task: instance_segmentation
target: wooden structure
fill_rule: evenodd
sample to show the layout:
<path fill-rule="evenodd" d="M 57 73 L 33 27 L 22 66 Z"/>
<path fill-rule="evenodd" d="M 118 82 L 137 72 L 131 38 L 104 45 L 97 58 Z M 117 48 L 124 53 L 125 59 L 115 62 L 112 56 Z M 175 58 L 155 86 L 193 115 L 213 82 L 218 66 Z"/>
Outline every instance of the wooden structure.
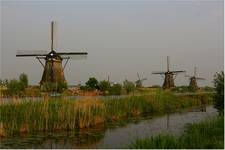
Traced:
<path fill-rule="evenodd" d="M 140 88 L 144 86 L 142 84 L 144 80 L 147 80 L 147 78 L 143 78 L 141 79 L 139 75 L 139 73 L 137 73 L 138 80 L 136 81 L 135 82 L 137 88 Z"/>
<path fill-rule="evenodd" d="M 40 83 L 40 85 L 43 85 L 45 83 L 56 83 L 56 84 L 61 82 L 64 83 L 66 82 L 64 75 L 64 70 L 69 60 L 71 59 L 78 58 L 73 56 L 80 56 L 80 58 L 85 57 L 87 54 L 87 52 L 56 52 L 54 46 L 54 22 L 51 22 L 51 50 L 50 52 L 46 51 L 27 51 L 21 50 L 17 51 L 17 53 L 16 57 L 36 57 L 36 59 L 40 62 L 44 69 L 42 77 Z M 64 67 L 62 63 L 64 59 L 65 61 L 66 59 L 65 65 L 64 63 Z M 42 61 L 40 60 L 44 60 L 45 61 L 45 65 Z"/>
<path fill-rule="evenodd" d="M 197 80 L 206 80 L 203 78 L 195 76 L 197 75 L 197 67 L 194 67 L 194 74 L 195 75 L 191 76 L 186 75 L 185 77 L 188 77 L 190 80 L 189 87 L 193 89 L 198 89 Z"/>
<path fill-rule="evenodd" d="M 173 71 L 170 70 L 169 61 L 169 56 L 167 56 L 167 71 L 155 72 L 151 73 L 154 74 L 158 74 L 163 76 L 164 74 L 164 82 L 162 87 L 164 88 L 162 89 L 167 89 L 175 87 L 175 85 L 174 81 L 178 73 L 182 73 L 186 71 L 183 70 Z"/>

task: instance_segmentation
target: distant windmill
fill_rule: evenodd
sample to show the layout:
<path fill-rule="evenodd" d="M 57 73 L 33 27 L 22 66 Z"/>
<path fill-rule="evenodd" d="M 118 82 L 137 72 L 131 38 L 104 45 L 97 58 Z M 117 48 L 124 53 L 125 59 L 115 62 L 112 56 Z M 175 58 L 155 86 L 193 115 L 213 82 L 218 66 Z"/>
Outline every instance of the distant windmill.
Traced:
<path fill-rule="evenodd" d="M 190 81 L 189 86 L 190 87 L 194 89 L 198 89 L 197 80 L 205 80 L 205 78 L 203 78 L 197 77 L 197 67 L 194 67 L 194 74 L 195 75 L 191 76 L 186 75 L 185 77 L 189 77 Z"/>
<path fill-rule="evenodd" d="M 164 80 L 163 87 L 164 89 L 168 89 L 174 87 L 175 87 L 174 80 L 176 77 L 178 73 L 186 72 L 184 70 L 172 71 L 170 71 L 169 60 L 169 56 L 167 56 L 167 71 L 165 72 L 166 71 L 158 72 L 154 72 L 151 74 L 155 74 L 164 75 Z"/>
<path fill-rule="evenodd" d="M 64 70 L 69 60 L 72 59 L 81 58 L 79 59 L 86 58 L 87 54 L 87 52 L 56 52 L 54 48 L 54 22 L 51 22 L 51 50 L 50 52 L 46 51 L 36 51 L 22 50 L 18 50 L 17 53 L 16 57 L 36 57 L 36 59 L 40 62 L 44 69 L 41 81 L 40 82 L 41 86 L 42 85 L 47 82 L 53 83 L 66 82 L 64 75 Z M 64 65 L 65 66 L 62 66 L 62 62 L 65 58 L 66 61 Z M 44 63 L 40 60 L 44 60 L 45 62 L 45 66 Z"/>
<path fill-rule="evenodd" d="M 137 89 L 138 88 L 144 87 L 143 86 L 142 84 L 144 80 L 147 80 L 147 78 L 143 78 L 141 79 L 139 75 L 139 73 L 137 73 L 138 80 L 136 81 L 135 81 Z"/>

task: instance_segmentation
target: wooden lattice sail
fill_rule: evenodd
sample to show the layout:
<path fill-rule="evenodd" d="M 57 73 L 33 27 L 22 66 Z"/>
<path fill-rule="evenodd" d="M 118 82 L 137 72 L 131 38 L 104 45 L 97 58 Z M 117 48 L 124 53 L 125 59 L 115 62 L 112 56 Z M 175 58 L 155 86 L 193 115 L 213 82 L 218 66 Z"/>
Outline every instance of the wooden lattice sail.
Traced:
<path fill-rule="evenodd" d="M 66 82 L 64 74 L 64 70 L 66 66 L 66 65 L 70 59 L 82 58 L 86 58 L 87 54 L 87 52 L 56 52 L 54 49 L 54 22 L 51 22 L 51 50 L 50 52 L 46 51 L 27 51 L 21 50 L 17 51 L 17 57 L 26 57 L 30 56 L 32 57 L 36 57 L 43 67 L 44 69 L 40 83 L 40 85 L 43 85 L 45 83 L 55 83 Z M 62 64 L 63 60 L 66 60 L 64 67 Z M 44 60 L 45 61 L 45 65 L 42 61 L 40 60 Z"/>
<path fill-rule="evenodd" d="M 164 79 L 163 86 L 161 86 L 165 89 L 167 89 L 175 87 L 175 85 L 174 81 L 178 73 L 186 72 L 184 70 L 174 71 L 170 71 L 169 60 L 169 56 L 167 56 L 167 71 L 158 72 L 154 72 L 151 74 L 155 74 L 164 75 Z"/>

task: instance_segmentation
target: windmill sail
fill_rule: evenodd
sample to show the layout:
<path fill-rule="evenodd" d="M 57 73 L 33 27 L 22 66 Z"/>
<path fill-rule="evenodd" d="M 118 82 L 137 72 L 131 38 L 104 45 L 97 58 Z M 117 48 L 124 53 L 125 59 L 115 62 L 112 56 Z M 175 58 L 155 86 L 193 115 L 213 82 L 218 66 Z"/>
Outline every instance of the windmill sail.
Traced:
<path fill-rule="evenodd" d="M 44 50 L 17 50 L 16 57 L 20 57 L 35 56 L 47 56 L 49 52 Z"/>

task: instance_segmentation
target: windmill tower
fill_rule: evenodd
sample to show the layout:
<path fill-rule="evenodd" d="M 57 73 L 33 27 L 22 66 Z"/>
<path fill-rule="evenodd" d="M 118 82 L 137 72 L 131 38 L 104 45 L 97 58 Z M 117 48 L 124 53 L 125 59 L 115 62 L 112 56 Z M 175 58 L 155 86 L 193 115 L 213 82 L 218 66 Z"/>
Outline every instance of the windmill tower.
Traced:
<path fill-rule="evenodd" d="M 70 59 L 82 58 L 86 58 L 87 54 L 87 52 L 56 52 L 55 48 L 54 47 L 54 23 L 52 20 L 51 25 L 51 48 L 50 52 L 46 51 L 41 51 L 35 50 L 37 51 L 22 50 L 18 50 L 17 53 L 16 57 L 34 57 L 40 62 L 44 69 L 40 83 L 40 85 L 43 85 L 45 83 L 56 83 L 56 84 L 61 82 L 65 83 L 66 82 L 64 74 L 64 70 L 67 64 Z M 66 60 L 64 67 L 62 64 L 63 60 Z M 45 65 L 43 62 L 41 61 L 45 61 Z"/>
<path fill-rule="evenodd" d="M 198 77 L 197 76 L 197 67 L 194 67 L 194 74 L 195 75 L 191 76 L 186 75 L 185 77 L 189 77 L 190 81 L 189 86 L 190 87 L 193 89 L 198 89 L 197 80 L 206 80 L 204 78 Z"/>
<path fill-rule="evenodd" d="M 164 80 L 163 87 L 164 89 L 168 89 L 174 87 L 175 87 L 174 81 L 177 75 L 178 74 L 186 71 L 183 70 L 173 71 L 170 70 L 169 57 L 168 55 L 167 57 L 167 71 L 165 72 L 166 71 L 158 72 L 154 72 L 151 74 L 158 74 L 163 76 L 164 74 Z"/>
<path fill-rule="evenodd" d="M 141 79 L 139 75 L 139 73 L 137 73 L 138 80 L 136 81 L 135 81 L 137 89 L 138 88 L 144 87 L 143 86 L 142 84 L 144 80 L 147 80 L 147 78 L 143 78 Z"/>

